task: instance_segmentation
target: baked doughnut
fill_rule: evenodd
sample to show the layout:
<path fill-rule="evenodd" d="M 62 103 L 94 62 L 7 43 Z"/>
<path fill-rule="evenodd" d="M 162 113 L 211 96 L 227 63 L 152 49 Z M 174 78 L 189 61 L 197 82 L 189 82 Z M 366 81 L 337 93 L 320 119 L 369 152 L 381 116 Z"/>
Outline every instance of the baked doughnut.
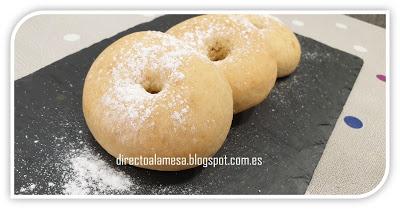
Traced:
<path fill-rule="evenodd" d="M 203 15 L 189 19 L 178 24 L 169 29 L 166 33 L 173 35 L 198 49 L 200 53 L 204 54 L 217 66 L 218 70 L 223 72 L 230 84 L 232 89 L 234 108 L 234 113 L 240 112 L 256 105 L 263 101 L 267 96 L 275 83 L 277 75 L 277 70 L 276 61 L 269 55 L 267 46 L 259 34 L 258 30 L 239 23 L 228 15 Z"/>
<path fill-rule="evenodd" d="M 172 157 L 188 159 L 189 155 L 200 157 L 209 157 L 215 154 L 224 142 L 230 127 L 233 115 L 233 104 L 231 90 L 229 84 L 224 77 L 207 58 L 200 54 L 192 48 L 172 36 L 160 32 L 149 31 L 130 34 L 118 40 L 104 50 L 93 63 L 86 77 L 83 92 L 83 111 L 86 122 L 94 137 L 107 152 L 117 158 L 121 155 L 128 158 L 141 157 Z M 173 171 L 187 169 L 198 165 L 178 165 L 176 160 L 174 165 L 148 165 L 129 163 L 143 168 L 166 171 Z"/>
<path fill-rule="evenodd" d="M 283 77 L 288 75 L 292 73 L 296 68 L 299 63 L 301 55 L 301 48 L 298 40 L 294 33 L 277 18 L 269 15 L 237 15 L 243 17 L 250 21 L 261 33 L 263 38 L 263 42 L 267 43 L 270 54 L 276 59 L 277 63 L 278 73 L 278 77 Z"/>

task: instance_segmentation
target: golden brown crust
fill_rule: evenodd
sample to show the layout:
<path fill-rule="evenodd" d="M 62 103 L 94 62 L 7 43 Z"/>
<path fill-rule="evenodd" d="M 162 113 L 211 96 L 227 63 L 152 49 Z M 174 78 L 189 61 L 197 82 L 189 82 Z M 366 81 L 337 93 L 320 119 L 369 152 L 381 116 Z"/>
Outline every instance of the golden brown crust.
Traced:
<path fill-rule="evenodd" d="M 277 63 L 278 73 L 278 77 L 283 77 L 288 75 L 294 72 L 300 61 L 301 53 L 301 47 L 299 42 L 297 38 L 293 32 L 286 26 L 276 18 L 272 16 L 266 15 L 238 15 L 248 20 L 259 30 L 262 35 L 263 42 L 267 43 L 268 50 L 272 56 L 276 59 Z"/>
<path fill-rule="evenodd" d="M 231 124 L 233 103 L 231 90 L 228 83 L 221 73 L 216 70 L 214 65 L 194 50 L 171 36 L 158 32 L 139 32 L 121 38 L 104 50 L 94 62 L 85 80 L 83 95 L 83 111 L 88 126 L 95 138 L 106 151 L 115 157 L 122 153 L 125 157 L 151 157 L 155 154 L 160 157 L 187 157 L 195 154 L 200 157 L 208 157 L 214 155 L 224 142 Z M 163 165 L 153 166 L 135 165 L 144 168 L 167 171 L 188 169 L 196 166 Z"/>

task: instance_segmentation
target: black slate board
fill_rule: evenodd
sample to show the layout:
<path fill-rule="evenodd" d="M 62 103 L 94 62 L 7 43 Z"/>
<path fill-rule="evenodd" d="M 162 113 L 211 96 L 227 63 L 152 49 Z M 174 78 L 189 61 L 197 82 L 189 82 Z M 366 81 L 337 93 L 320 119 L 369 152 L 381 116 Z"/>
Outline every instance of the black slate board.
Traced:
<path fill-rule="evenodd" d="M 298 35 L 303 51 L 300 65 L 295 73 L 286 78 L 280 79 L 267 99 L 256 107 L 235 116 L 228 138 L 217 156 L 263 157 L 263 166 L 221 166 L 205 168 L 200 167 L 180 172 L 158 172 L 127 166 L 115 166 L 115 159 L 104 151 L 94 140 L 84 121 L 81 106 L 82 89 L 85 76 L 92 63 L 102 50 L 120 37 L 136 31 L 153 30 L 165 31 L 172 26 L 192 16 L 188 15 L 165 15 L 147 23 L 141 24 L 66 57 L 39 70 L 32 74 L 15 81 L 15 147 L 14 190 L 15 194 L 62 194 L 66 171 L 60 154 L 88 146 L 111 166 L 129 175 L 136 183 L 136 187 L 121 194 L 304 194 L 319 160 L 363 63 L 360 58 L 327 46 L 309 38 Z M 49 186 L 50 180 L 55 186 Z"/>

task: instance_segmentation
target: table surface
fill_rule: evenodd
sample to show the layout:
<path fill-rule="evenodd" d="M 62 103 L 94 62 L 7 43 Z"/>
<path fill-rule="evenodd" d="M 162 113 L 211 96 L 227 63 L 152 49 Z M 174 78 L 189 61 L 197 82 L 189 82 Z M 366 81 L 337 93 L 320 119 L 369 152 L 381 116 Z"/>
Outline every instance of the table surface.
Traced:
<path fill-rule="evenodd" d="M 370 191 L 376 187 L 384 176 L 386 161 L 386 119 L 385 115 L 386 109 L 386 83 L 378 78 L 377 75 L 386 75 L 386 69 L 385 61 L 386 53 L 385 42 L 386 44 L 385 29 L 366 23 L 344 15 L 282 15 L 276 15 L 295 32 L 314 39 L 330 46 L 361 57 L 364 61 L 364 65 L 360 73 L 326 146 L 325 150 L 315 171 L 307 190 L 306 194 L 362 194 Z M 45 14 L 32 17 L 24 22 L 18 30 L 15 37 L 14 72 L 14 79 L 18 79 L 68 55 L 80 50 L 115 34 L 139 24 L 153 19 L 159 15 L 68 15 Z M 347 116 L 354 116 L 362 121 L 363 127 L 359 129 L 350 128 L 343 119 Z"/>

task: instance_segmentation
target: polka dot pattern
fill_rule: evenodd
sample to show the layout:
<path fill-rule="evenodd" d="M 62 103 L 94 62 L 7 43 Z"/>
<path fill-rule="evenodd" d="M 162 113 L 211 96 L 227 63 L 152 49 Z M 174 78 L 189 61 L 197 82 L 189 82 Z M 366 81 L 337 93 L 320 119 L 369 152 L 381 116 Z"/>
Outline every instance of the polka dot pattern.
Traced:
<path fill-rule="evenodd" d="M 365 47 L 358 45 L 354 45 L 353 47 L 356 51 L 360 52 L 365 53 L 368 51 Z"/>
<path fill-rule="evenodd" d="M 342 23 L 337 23 L 335 24 L 337 28 L 343 29 L 347 29 L 348 27 L 348 26 Z"/>
<path fill-rule="evenodd" d="M 382 74 L 378 74 L 377 76 L 376 74 L 377 79 L 382 80 L 380 81 L 386 82 L 386 76 Z"/>
<path fill-rule="evenodd" d="M 344 118 L 344 122 L 350 127 L 355 129 L 359 129 L 363 127 L 363 123 L 359 118 L 352 116 L 347 116 Z"/>
<path fill-rule="evenodd" d="M 68 33 L 70 34 L 65 34 L 63 38 L 65 41 L 72 42 L 78 41 L 80 39 L 80 35 L 78 34 L 72 33 Z"/>
<path fill-rule="evenodd" d="M 292 24 L 298 26 L 304 26 L 304 22 L 303 22 L 299 20 L 292 20 Z"/>

